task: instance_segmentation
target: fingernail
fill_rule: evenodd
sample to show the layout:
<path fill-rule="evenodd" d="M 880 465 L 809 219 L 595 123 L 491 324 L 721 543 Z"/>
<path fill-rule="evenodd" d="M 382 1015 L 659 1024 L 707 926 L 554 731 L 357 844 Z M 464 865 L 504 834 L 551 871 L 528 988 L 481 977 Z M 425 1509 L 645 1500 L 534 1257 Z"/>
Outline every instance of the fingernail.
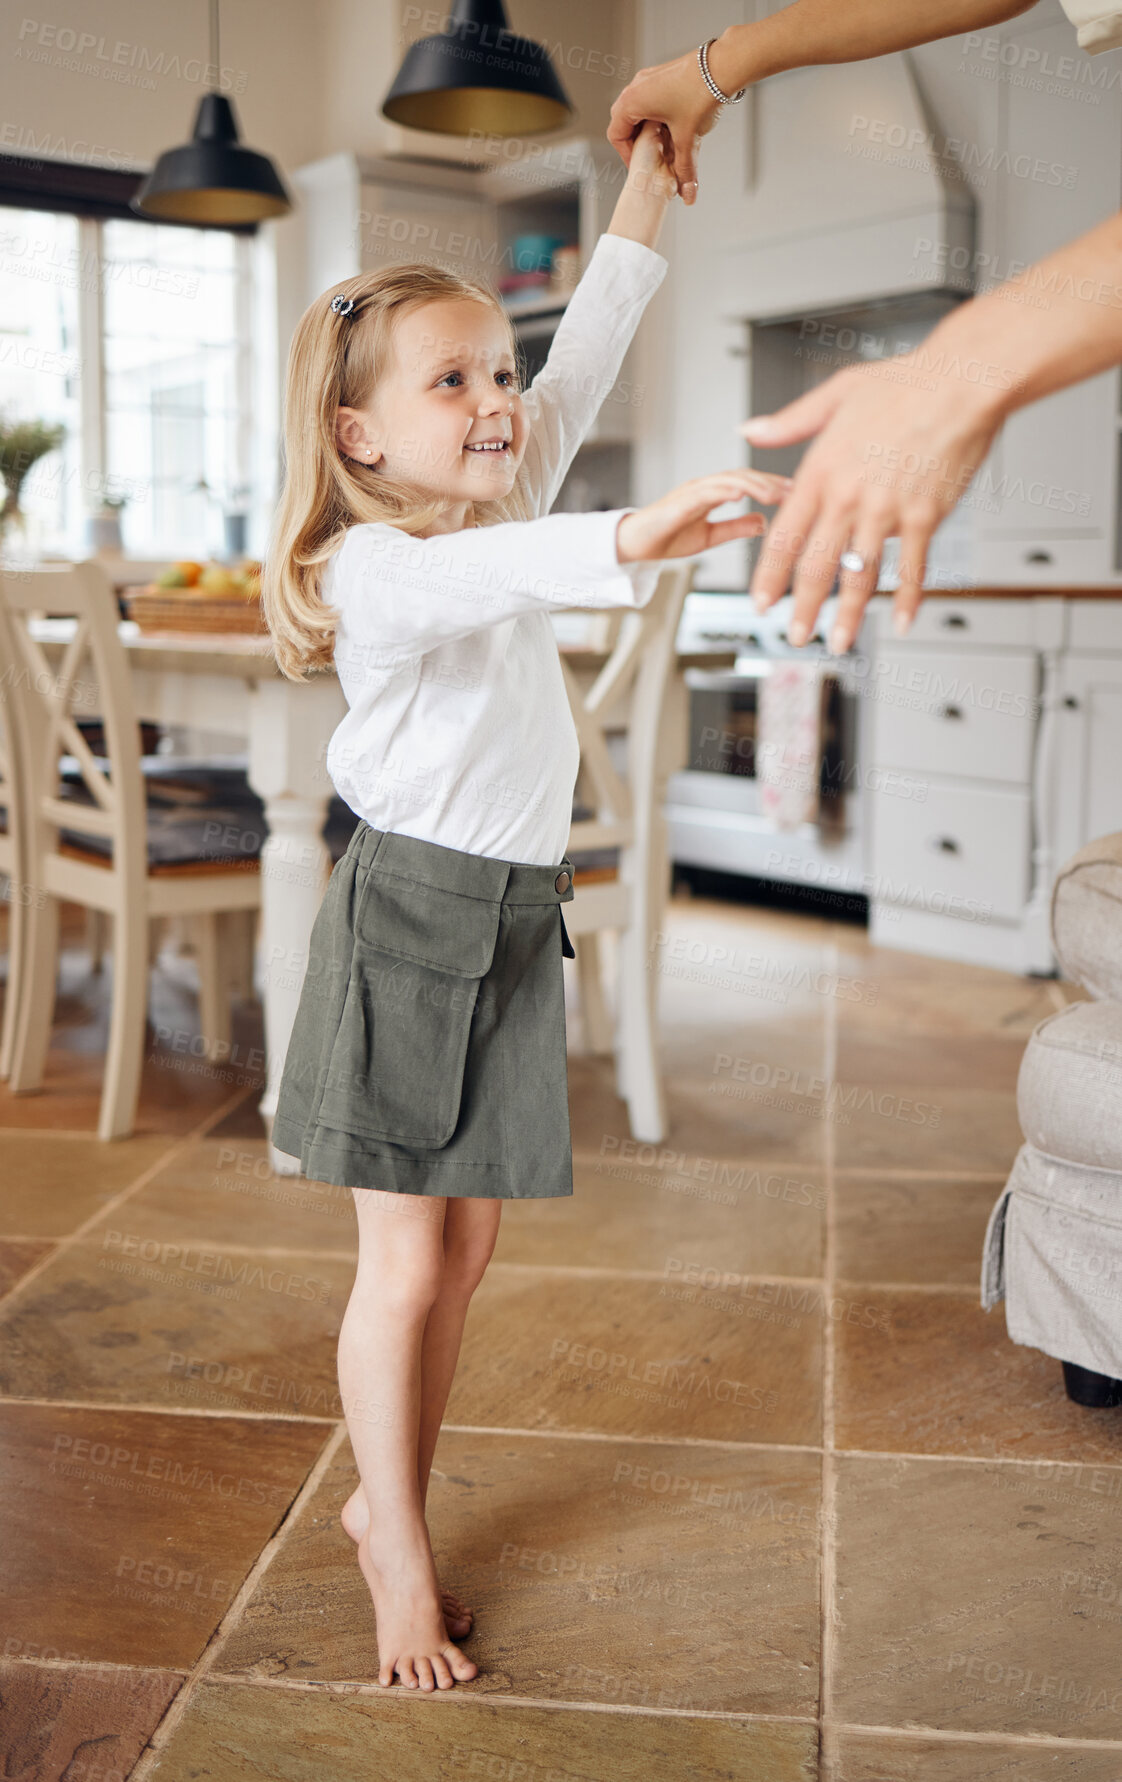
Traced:
<path fill-rule="evenodd" d="M 698 187 L 696 181 L 685 182 L 682 188 L 682 194 L 686 203 L 691 203 L 696 195 Z"/>
<path fill-rule="evenodd" d="M 759 614 L 766 612 L 771 603 L 769 597 L 763 590 L 752 593 L 752 599 L 755 610 Z"/>
<path fill-rule="evenodd" d="M 801 646 L 805 641 L 808 634 L 808 628 L 806 622 L 799 618 L 793 618 L 788 626 L 788 641 L 795 646 Z"/>
<path fill-rule="evenodd" d="M 837 656 L 843 654 L 848 647 L 848 637 L 842 627 L 836 626 L 831 633 L 829 641 L 829 650 L 831 654 Z"/>
<path fill-rule="evenodd" d="M 912 615 L 902 610 L 894 611 L 892 622 L 894 633 L 901 637 L 907 634 L 912 624 Z"/>
<path fill-rule="evenodd" d="M 741 432 L 747 437 L 766 437 L 773 429 L 769 418 L 750 419 L 741 425 Z"/>

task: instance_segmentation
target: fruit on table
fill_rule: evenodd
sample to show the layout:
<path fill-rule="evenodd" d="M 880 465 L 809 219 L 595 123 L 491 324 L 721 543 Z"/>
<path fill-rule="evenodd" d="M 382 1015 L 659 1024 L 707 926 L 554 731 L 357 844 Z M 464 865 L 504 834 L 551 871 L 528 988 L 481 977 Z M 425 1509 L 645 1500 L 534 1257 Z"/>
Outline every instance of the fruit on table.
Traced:
<path fill-rule="evenodd" d="M 233 573 L 225 567 L 214 565 L 203 568 L 197 586 L 197 593 L 209 598 L 227 599 L 239 596 L 242 592 L 239 582 Z"/>
<path fill-rule="evenodd" d="M 157 577 L 155 587 L 165 590 L 190 589 L 196 597 L 218 600 L 254 600 L 260 598 L 262 565 L 258 560 L 246 560 L 236 568 L 212 563 L 204 565 L 185 561 L 171 565 Z"/>

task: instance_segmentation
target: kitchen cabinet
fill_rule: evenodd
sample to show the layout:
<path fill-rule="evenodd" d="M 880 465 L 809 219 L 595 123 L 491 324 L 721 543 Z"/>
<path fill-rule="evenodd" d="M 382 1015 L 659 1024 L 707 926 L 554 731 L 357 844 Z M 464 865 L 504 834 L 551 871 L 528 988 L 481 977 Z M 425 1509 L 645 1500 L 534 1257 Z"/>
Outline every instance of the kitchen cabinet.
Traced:
<path fill-rule="evenodd" d="M 1122 613 L 1112 608 L 1115 618 L 1113 653 L 1090 654 L 1074 651 L 1061 662 L 1057 719 L 1057 856 L 1059 865 L 1085 843 L 1122 830 L 1122 624 Z"/>
<path fill-rule="evenodd" d="M 1122 693 L 1122 602 L 1035 597 L 945 597 L 932 593 L 924 600 L 909 636 L 897 641 L 889 629 L 889 604 L 878 596 L 870 611 L 869 719 L 865 730 L 871 759 L 868 852 L 871 936 L 878 943 L 1015 971 L 1051 971 L 1054 963 L 1048 931 L 1048 911 L 1053 874 L 1068 852 L 1062 818 L 1068 794 L 1057 726 L 1073 608 L 1095 604 L 1104 633 L 1116 640 Z M 907 773 L 910 797 L 891 796 L 898 772 Z"/>
<path fill-rule="evenodd" d="M 1083 597 L 1074 589 L 1058 596 L 927 597 L 906 640 L 895 640 L 888 628 L 888 602 L 879 596 L 870 606 L 870 720 L 866 730 L 876 786 L 891 769 L 908 771 L 921 793 L 907 806 L 874 790 L 869 828 L 870 932 L 880 943 L 1020 971 L 1050 971 L 1055 967 L 1048 928 L 1052 885 L 1058 868 L 1082 845 L 1122 828 L 1122 597 Z"/>

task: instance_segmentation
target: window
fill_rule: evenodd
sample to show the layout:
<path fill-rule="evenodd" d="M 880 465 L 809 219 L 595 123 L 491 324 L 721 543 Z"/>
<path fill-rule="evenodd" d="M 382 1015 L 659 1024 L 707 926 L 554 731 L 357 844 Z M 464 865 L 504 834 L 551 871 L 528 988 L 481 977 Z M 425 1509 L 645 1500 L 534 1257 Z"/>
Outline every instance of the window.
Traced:
<path fill-rule="evenodd" d="M 63 549 L 66 539 L 81 539 L 84 511 L 81 483 L 81 358 L 79 350 L 78 255 L 79 219 L 48 212 L 0 210 L 0 409 L 8 419 L 63 425 L 66 429 L 65 445 L 29 469 L 19 499 L 26 519 L 24 548 L 34 551 Z"/>
<path fill-rule="evenodd" d="M 231 232 L 0 207 L 0 409 L 10 418 L 63 423 L 66 444 L 30 470 L 20 500 L 26 516 L 23 549 L 81 557 L 91 549 L 90 519 L 106 500 L 117 504 L 124 553 L 143 559 L 226 555 L 227 515 L 257 515 L 260 508 L 251 439 L 255 371 L 250 339 L 254 242 Z"/>

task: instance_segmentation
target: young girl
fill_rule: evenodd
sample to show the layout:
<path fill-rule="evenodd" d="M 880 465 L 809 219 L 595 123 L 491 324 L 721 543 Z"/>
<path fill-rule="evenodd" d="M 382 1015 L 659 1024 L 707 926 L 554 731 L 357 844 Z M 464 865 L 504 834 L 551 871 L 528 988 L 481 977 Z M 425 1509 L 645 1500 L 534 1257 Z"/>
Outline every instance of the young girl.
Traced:
<path fill-rule="evenodd" d="M 660 561 L 763 530 L 759 515 L 709 522 L 709 510 L 750 495 L 773 502 L 787 480 L 739 469 L 697 479 L 645 508 L 546 516 L 667 264 L 653 249 L 674 183 L 662 159 L 658 126 L 643 126 L 623 191 L 531 389 L 521 391 L 511 321 L 490 287 L 425 265 L 396 265 L 348 279 L 310 305 L 292 339 L 286 395 L 286 480 L 264 574 L 265 609 L 281 669 L 292 678 L 333 660 L 349 706 L 327 752 L 331 780 L 362 821 L 332 875 L 311 937 L 305 982 L 281 1081 L 272 1141 L 313 1179 L 353 1189 L 359 1228 L 359 1264 L 337 1346 L 341 1395 L 360 1482 L 341 1512 L 375 1603 L 380 1683 L 433 1690 L 477 1674 L 457 1643 L 471 1633 L 472 1612 L 438 1583 L 424 1512 L 430 1470 L 470 1299 L 493 1251 L 503 1200 L 572 1194 L 562 950 L 571 955 L 560 905 L 572 898 L 572 864 L 565 856 L 579 751 L 549 612 L 577 606 L 642 606 L 652 595 Z"/>

